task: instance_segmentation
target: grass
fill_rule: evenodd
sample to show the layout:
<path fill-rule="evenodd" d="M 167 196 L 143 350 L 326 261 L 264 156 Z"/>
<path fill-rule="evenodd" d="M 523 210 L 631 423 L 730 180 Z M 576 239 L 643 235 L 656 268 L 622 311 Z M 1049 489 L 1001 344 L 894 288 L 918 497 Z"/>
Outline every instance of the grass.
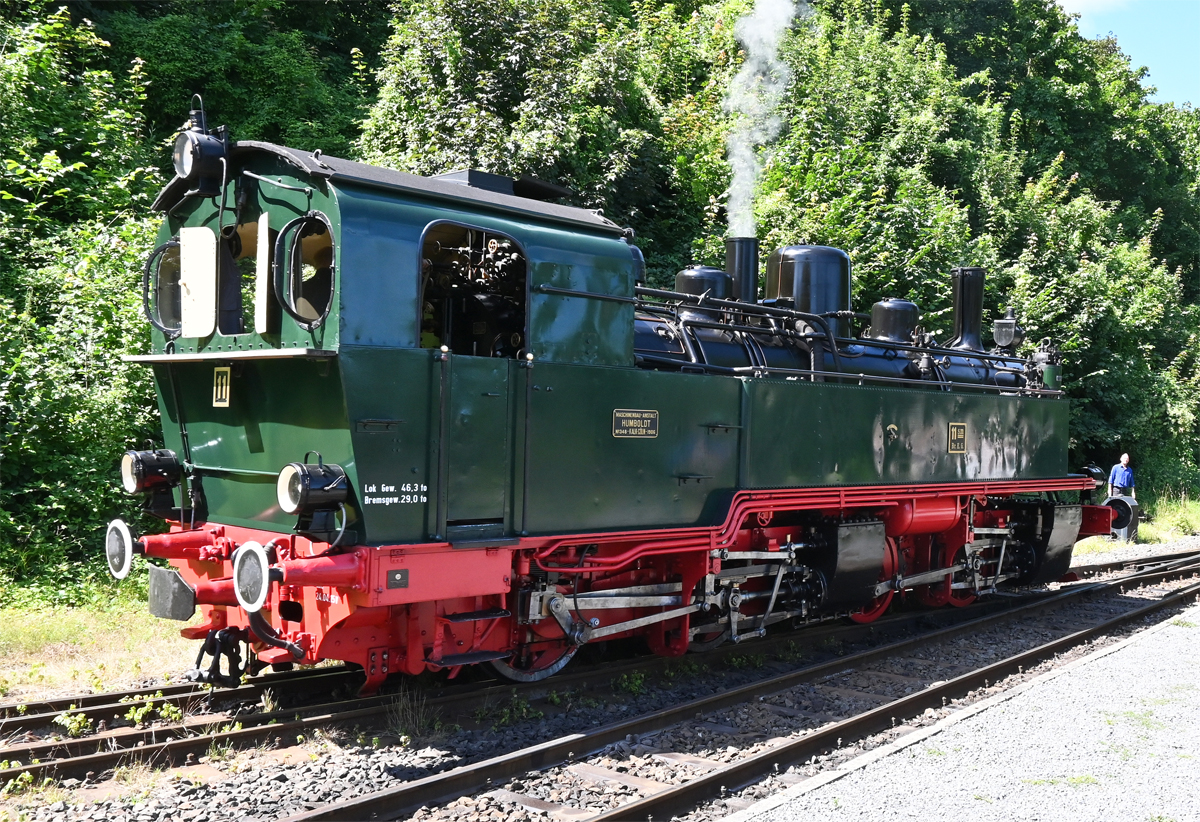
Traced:
<path fill-rule="evenodd" d="M 509 701 L 492 714 L 495 718 L 494 728 L 501 727 L 528 720 L 534 720 L 542 718 L 545 714 L 534 708 L 528 700 L 521 696 L 513 689 Z"/>
<path fill-rule="evenodd" d="M 88 690 L 97 691 L 134 686 L 148 680 L 182 672 L 193 663 L 198 644 L 182 639 L 177 632 L 183 624 L 151 617 L 143 602 L 121 598 L 110 602 L 68 606 L 53 606 L 32 602 L 17 604 L 9 600 L 0 610 L 0 697 L 7 701 L 36 699 Z M 199 611 L 193 622 L 199 622 Z"/>
<path fill-rule="evenodd" d="M 423 737 L 437 732 L 441 727 L 440 717 L 428 704 L 424 693 L 405 687 L 396 696 L 394 701 L 388 706 L 386 727 L 389 732 L 398 737 L 402 745 L 407 744 L 411 739 Z"/>
<path fill-rule="evenodd" d="M 621 674 L 612 684 L 613 690 L 617 692 L 624 692 L 633 695 L 640 695 L 647 691 L 646 677 L 645 673 L 637 672 Z"/>
<path fill-rule="evenodd" d="M 1153 712 L 1149 710 L 1141 711 L 1126 710 L 1128 711 L 1115 712 L 1103 711 L 1104 721 L 1109 725 L 1116 725 L 1119 720 L 1125 722 L 1147 731 L 1161 729 L 1165 727 L 1162 723 L 1153 717 Z"/>
<path fill-rule="evenodd" d="M 1193 500 L 1187 492 L 1160 494 L 1147 505 L 1147 520 L 1139 525 L 1139 542 L 1169 542 L 1184 536 L 1200 533 L 1200 500 Z M 1143 538 L 1142 530 L 1147 532 Z"/>

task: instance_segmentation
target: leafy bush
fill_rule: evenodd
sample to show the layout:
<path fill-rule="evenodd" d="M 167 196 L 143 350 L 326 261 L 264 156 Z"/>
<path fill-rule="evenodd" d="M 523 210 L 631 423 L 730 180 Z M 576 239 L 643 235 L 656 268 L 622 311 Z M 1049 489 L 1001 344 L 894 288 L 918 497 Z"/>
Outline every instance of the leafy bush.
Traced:
<path fill-rule="evenodd" d="M 99 223 L 82 223 L 35 245 L 40 265 L 25 272 L 23 301 L 0 298 L 0 417 L 4 422 L 0 447 L 0 569 L 18 579 L 39 575 L 78 560 L 99 557 L 104 522 L 116 513 L 134 517 L 137 506 L 120 489 L 116 468 L 121 452 L 157 435 L 151 376 L 146 368 L 121 362 L 120 355 L 147 345 L 147 328 L 141 317 L 139 268 L 152 240 L 150 221 L 128 221 L 109 227 Z"/>
<path fill-rule="evenodd" d="M 228 124 L 235 139 L 263 140 L 348 157 L 372 92 L 370 67 L 387 32 L 388 11 L 384 3 L 290 2 L 283 0 L 237 0 L 203 3 L 170 1 L 161 3 L 97 6 L 96 28 L 113 44 L 106 64 L 116 67 L 142 61 L 149 86 L 143 114 L 154 143 L 171 138 L 187 115 L 192 94 L 202 94 L 211 126 Z"/>
<path fill-rule="evenodd" d="M 140 315 L 140 267 L 154 232 L 149 218 L 129 216 L 131 207 L 143 213 L 158 175 L 146 162 L 152 154 L 139 131 L 143 89 L 137 66 L 128 78 L 95 67 L 106 45 L 87 24 L 73 25 L 65 11 L 55 9 L 22 24 L 3 24 L 7 47 L 0 65 L 0 115 L 7 126 L 0 138 L 0 240 L 6 252 L 0 260 L 0 580 L 42 578 L 52 593 L 77 597 L 97 574 L 79 570 L 76 561 L 99 558 L 104 521 L 119 512 L 133 516 L 131 500 L 119 492 L 114 468 L 121 451 L 153 435 L 156 423 L 150 374 L 120 361 L 121 354 L 144 349 L 148 336 Z"/>

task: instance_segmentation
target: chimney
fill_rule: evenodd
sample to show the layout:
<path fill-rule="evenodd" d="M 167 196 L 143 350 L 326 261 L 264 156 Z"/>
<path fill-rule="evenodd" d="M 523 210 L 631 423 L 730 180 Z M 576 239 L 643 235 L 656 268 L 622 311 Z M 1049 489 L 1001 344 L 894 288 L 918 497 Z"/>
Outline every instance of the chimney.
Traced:
<path fill-rule="evenodd" d="M 949 348 L 977 351 L 985 351 L 981 336 L 983 297 L 985 270 L 979 267 L 960 267 L 952 270 L 953 294 L 953 337 L 945 346 Z"/>
<path fill-rule="evenodd" d="M 757 303 L 757 288 L 759 253 L 759 240 L 753 237 L 725 239 L 726 252 L 725 271 L 733 277 L 733 297 L 742 302 L 752 304 Z"/>

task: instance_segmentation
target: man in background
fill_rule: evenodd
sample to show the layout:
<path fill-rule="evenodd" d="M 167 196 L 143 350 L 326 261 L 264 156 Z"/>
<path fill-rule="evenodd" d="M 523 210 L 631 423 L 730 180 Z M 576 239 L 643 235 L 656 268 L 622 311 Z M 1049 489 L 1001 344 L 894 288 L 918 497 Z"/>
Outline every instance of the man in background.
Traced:
<path fill-rule="evenodd" d="M 1120 462 L 1111 468 L 1109 480 L 1109 488 L 1110 496 L 1128 496 L 1136 498 L 1135 482 L 1133 472 L 1129 465 L 1130 459 L 1129 454 L 1125 453 L 1120 456 Z"/>

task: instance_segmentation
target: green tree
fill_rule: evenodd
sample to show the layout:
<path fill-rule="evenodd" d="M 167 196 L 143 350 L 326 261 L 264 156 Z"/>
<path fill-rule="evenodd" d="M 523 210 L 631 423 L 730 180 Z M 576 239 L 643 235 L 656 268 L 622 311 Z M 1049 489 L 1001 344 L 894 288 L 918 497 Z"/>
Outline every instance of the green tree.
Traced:
<path fill-rule="evenodd" d="M 98 558 L 104 518 L 133 506 L 119 490 L 114 469 L 119 454 L 154 431 L 153 392 L 147 372 L 120 362 L 121 354 L 144 347 L 148 338 L 140 314 L 139 266 L 154 233 L 145 213 L 151 191 L 160 182 L 140 125 L 144 84 L 137 64 L 127 76 L 103 69 L 105 44 L 88 24 L 73 25 L 65 12 L 47 7 L 42 12 L 3 23 L 5 48 L 0 59 L 0 115 L 6 126 L 0 138 L 0 246 L 0 471 L 0 572 L 7 577 L 27 578 L 63 570 L 69 562 Z"/>
<path fill-rule="evenodd" d="M 1064 173 L 1078 176 L 1078 186 L 1101 200 L 1118 204 L 1124 224 L 1137 226 L 1159 211 L 1163 212 L 1151 243 L 1154 255 L 1184 275 L 1185 297 L 1190 303 L 1200 299 L 1200 198 L 1195 197 L 1199 169 L 1188 152 L 1200 133 L 1194 111 L 1149 102 L 1145 68 L 1135 68 L 1113 38 L 1082 38 L 1072 18 L 1053 0 L 1012 0 L 1008 2 L 906 2 L 902 0 L 823 0 L 822 5 L 838 16 L 872 6 L 888 26 L 931 37 L 941 43 L 960 78 L 974 78 L 969 87 L 973 99 L 1000 101 L 1008 113 L 1006 129 L 1023 153 L 1022 171 L 1027 178 L 1036 177 L 1061 155 Z"/>
<path fill-rule="evenodd" d="M 144 115 L 150 137 L 155 142 L 169 139 L 186 118 L 192 94 L 202 94 L 211 125 L 228 124 L 235 139 L 262 140 L 338 156 L 351 156 L 364 112 L 373 95 L 371 68 L 387 31 L 388 12 L 383 3 L 344 3 L 331 0 L 292 2 L 281 0 L 171 0 L 161 3 L 78 3 L 75 16 L 95 19 L 98 31 L 113 44 L 108 59 L 110 65 L 125 65 L 134 60 L 144 61 L 149 86 Z"/>
<path fill-rule="evenodd" d="M 664 107 L 676 96 L 703 86 L 707 65 L 693 53 L 694 37 L 687 25 L 700 16 L 680 18 L 674 8 L 642 3 L 627 11 L 585 1 L 434 0 L 399 4 L 379 75 L 380 94 L 366 121 L 361 146 L 366 160 L 426 175 L 467 167 L 513 176 L 527 174 L 565 186 L 575 192 L 574 205 L 601 209 L 614 221 L 635 226 L 652 267 L 660 273 L 683 265 L 700 220 L 682 208 L 711 193 L 702 186 L 698 191 L 679 175 L 663 140 Z"/>
<path fill-rule="evenodd" d="M 128 208 L 142 208 L 157 179 L 153 166 L 153 149 L 146 145 L 139 112 L 144 102 L 145 79 L 141 62 L 126 65 L 126 73 L 115 73 L 103 68 L 105 44 L 90 25 L 73 25 L 65 9 L 52 10 L 47 6 L 44 13 L 21 22 L 3 23 L 5 47 L 0 54 L 0 163 L 0 228 L 38 231 L 71 221 Z"/>

